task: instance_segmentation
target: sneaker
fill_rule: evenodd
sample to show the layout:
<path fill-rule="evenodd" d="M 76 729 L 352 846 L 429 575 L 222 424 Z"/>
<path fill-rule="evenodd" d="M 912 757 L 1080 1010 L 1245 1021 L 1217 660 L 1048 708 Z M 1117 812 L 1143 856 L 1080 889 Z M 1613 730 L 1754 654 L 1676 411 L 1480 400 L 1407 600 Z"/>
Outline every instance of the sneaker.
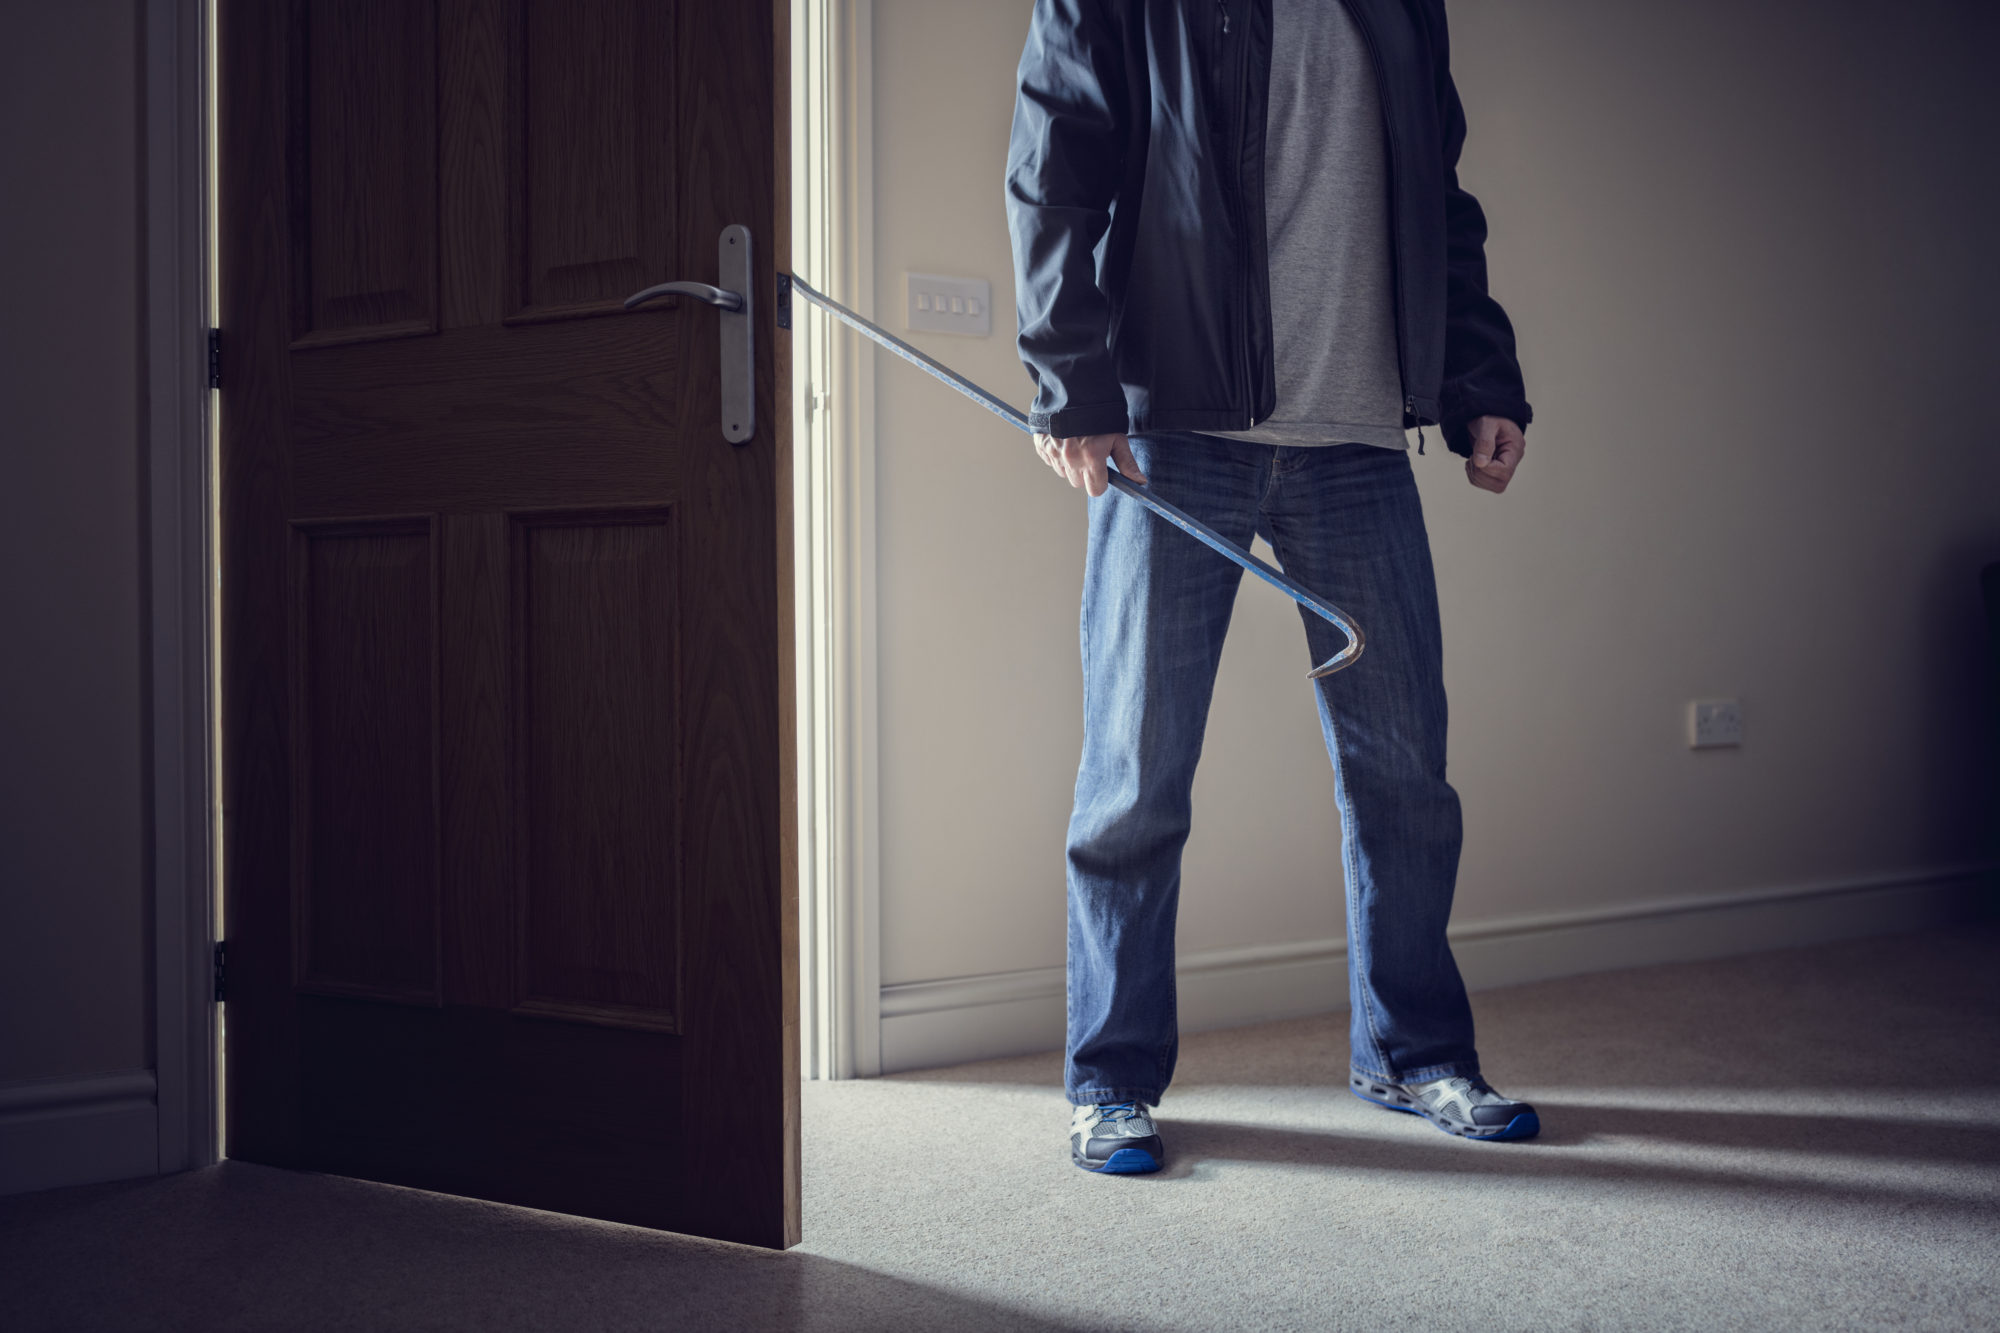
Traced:
<path fill-rule="evenodd" d="M 1354 1096 L 1394 1110 L 1420 1115 L 1445 1132 L 1465 1138 L 1483 1140 L 1512 1140 L 1532 1137 L 1539 1132 L 1539 1118 L 1532 1105 L 1503 1097 L 1479 1077 L 1453 1077 L 1418 1083 L 1402 1084 L 1373 1078 L 1358 1071 L 1350 1071 L 1350 1088 Z"/>
<path fill-rule="evenodd" d="M 1112 1174 L 1141 1174 L 1160 1170 L 1164 1158 L 1162 1142 L 1144 1103 L 1131 1102 L 1074 1107 L 1069 1138 L 1073 1164 L 1088 1171 Z"/>

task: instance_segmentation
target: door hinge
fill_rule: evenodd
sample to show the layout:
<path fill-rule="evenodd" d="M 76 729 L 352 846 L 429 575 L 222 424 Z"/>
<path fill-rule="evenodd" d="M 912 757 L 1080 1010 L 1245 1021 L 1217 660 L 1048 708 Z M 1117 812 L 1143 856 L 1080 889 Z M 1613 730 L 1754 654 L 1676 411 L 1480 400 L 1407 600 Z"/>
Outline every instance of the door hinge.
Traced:
<path fill-rule="evenodd" d="M 208 387 L 213 390 L 219 390 L 221 386 L 221 333 L 219 328 L 211 327 L 207 333 L 207 363 Z"/>
<path fill-rule="evenodd" d="M 226 941 L 216 941 L 213 946 L 213 1000 L 219 1004 L 226 999 Z"/>
<path fill-rule="evenodd" d="M 788 331 L 791 327 L 792 292 L 790 275 L 780 272 L 776 277 L 776 328 Z"/>

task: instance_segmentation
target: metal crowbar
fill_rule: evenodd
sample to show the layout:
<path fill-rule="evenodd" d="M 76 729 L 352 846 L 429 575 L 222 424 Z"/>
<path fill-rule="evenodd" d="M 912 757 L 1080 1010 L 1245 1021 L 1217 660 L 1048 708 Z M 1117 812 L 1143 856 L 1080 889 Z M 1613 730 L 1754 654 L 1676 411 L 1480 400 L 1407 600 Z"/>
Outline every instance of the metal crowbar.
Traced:
<path fill-rule="evenodd" d="M 1353 664 L 1364 648 L 1363 633 L 1353 620 L 1333 604 L 1152 492 L 1111 468 L 1106 473 L 1111 486 L 1261 579 L 1276 587 L 1341 630 L 1349 641 L 1342 651 L 1308 672 L 1309 678 L 1322 678 Z M 1022 431 L 1033 433 L 1025 414 L 908 343 L 828 297 L 795 276 L 778 274 L 780 311 L 785 310 L 787 287 L 866 337 L 948 385 Z"/>

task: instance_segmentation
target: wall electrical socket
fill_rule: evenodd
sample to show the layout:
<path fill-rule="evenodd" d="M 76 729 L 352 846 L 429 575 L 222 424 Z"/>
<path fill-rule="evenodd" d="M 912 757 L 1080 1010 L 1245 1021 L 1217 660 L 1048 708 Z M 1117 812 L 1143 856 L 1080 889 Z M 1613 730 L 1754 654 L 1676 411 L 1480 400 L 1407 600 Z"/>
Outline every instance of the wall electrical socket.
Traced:
<path fill-rule="evenodd" d="M 1740 701 L 1735 699 L 1692 700 L 1688 706 L 1688 743 L 1691 748 L 1709 748 L 1739 746 L 1743 743 L 1743 716 Z"/>
<path fill-rule="evenodd" d="M 991 284 L 988 280 L 959 278 L 906 272 L 906 328 L 911 330 L 949 333 L 979 337 L 989 336 L 991 329 Z"/>

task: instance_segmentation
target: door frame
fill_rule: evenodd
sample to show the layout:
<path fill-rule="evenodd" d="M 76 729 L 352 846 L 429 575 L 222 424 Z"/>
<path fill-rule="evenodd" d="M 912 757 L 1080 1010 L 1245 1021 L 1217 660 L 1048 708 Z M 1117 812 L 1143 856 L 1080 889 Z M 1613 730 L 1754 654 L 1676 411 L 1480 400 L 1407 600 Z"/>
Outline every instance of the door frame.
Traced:
<path fill-rule="evenodd" d="M 875 493 L 875 374 L 874 347 L 806 302 L 793 301 L 794 520 L 801 974 L 801 1055 L 804 1077 L 832 1080 L 880 1073 L 880 810 L 879 806 Z M 872 66 L 873 0 L 792 0 L 792 252 L 798 273 L 865 316 L 875 313 Z"/>
<path fill-rule="evenodd" d="M 208 337 L 213 317 L 210 0 L 144 0 L 141 62 L 143 130 L 145 404 L 142 415 L 146 579 L 145 583 L 147 836 L 152 911 L 153 1029 L 159 1172 L 163 1174 L 211 1164 L 221 1155 L 219 1010 L 214 1001 L 214 946 L 218 906 L 214 499 L 215 395 L 209 385 Z"/>

